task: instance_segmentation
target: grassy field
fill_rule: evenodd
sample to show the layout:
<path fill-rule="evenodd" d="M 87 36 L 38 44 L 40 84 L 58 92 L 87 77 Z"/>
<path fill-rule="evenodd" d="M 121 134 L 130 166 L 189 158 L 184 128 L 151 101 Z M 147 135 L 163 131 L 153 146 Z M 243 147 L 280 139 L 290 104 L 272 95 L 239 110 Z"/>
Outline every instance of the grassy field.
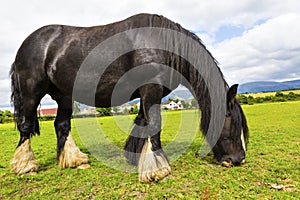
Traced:
<path fill-rule="evenodd" d="M 254 98 L 259 97 L 273 96 L 277 93 L 275 92 L 260 92 L 262 93 L 245 94 L 243 95 L 249 96 L 250 96 L 250 95 L 254 97 Z M 280 91 L 284 94 L 289 94 L 287 93 L 292 92 L 296 94 L 300 94 L 300 90 L 289 90 L 287 91 Z"/>
<path fill-rule="evenodd" d="M 203 139 L 199 131 L 194 132 L 194 126 L 197 125 L 198 117 L 196 111 L 173 112 L 164 113 L 164 126 L 162 136 L 163 144 L 171 158 L 172 175 L 167 179 L 157 183 L 145 184 L 139 183 L 135 169 L 129 166 L 130 171 L 109 166 L 106 162 L 101 162 L 89 152 L 91 168 L 86 170 L 74 169 L 60 169 L 56 163 L 56 138 L 52 122 L 41 122 L 41 136 L 37 136 L 32 139 L 32 147 L 39 162 L 40 168 L 38 174 L 18 176 L 11 173 L 9 167 L 19 136 L 14 124 L 0 124 L 0 199 L 300 199 L 300 102 L 293 102 L 260 104 L 249 106 L 243 106 L 248 121 L 250 132 L 246 163 L 239 167 L 225 168 L 215 164 L 211 153 L 202 159 L 197 156 Z M 116 118 L 110 117 L 97 118 L 98 129 L 104 131 L 106 141 L 115 144 L 116 148 L 122 148 L 128 135 L 123 133 L 132 127 L 127 116 L 121 116 Z M 83 129 L 87 132 L 93 132 L 95 119 L 91 121 L 82 119 L 73 123 L 72 131 L 74 139 L 83 152 L 88 152 L 83 143 L 86 138 L 81 140 Z M 173 150 L 180 149 L 180 145 L 175 141 L 184 141 L 186 145 L 191 141 L 189 148 L 178 158 L 178 153 L 172 154 Z M 92 138 L 95 142 L 98 138 Z M 80 132 L 79 136 L 76 131 Z"/>

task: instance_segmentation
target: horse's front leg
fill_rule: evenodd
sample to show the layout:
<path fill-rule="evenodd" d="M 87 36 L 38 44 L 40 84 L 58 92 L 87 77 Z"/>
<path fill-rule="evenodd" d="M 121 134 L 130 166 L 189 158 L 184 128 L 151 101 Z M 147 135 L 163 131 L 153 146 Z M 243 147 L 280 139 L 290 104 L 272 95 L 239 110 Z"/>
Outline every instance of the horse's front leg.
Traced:
<path fill-rule="evenodd" d="M 158 181 L 166 177 L 171 173 L 171 169 L 167 157 L 162 148 L 160 139 L 161 123 L 160 106 L 161 98 L 162 90 L 161 86 L 157 85 L 147 85 L 140 89 L 141 97 L 141 104 L 139 114 L 135 120 L 135 124 L 136 124 L 127 140 L 125 148 L 125 155 L 130 163 L 137 164 L 138 166 L 139 177 L 139 181 L 144 182 Z"/>
<path fill-rule="evenodd" d="M 57 100 L 58 105 L 58 109 L 56 118 L 54 123 L 57 137 L 57 157 L 59 166 L 63 168 L 74 167 L 85 168 L 89 168 L 88 159 L 88 155 L 81 152 L 79 148 L 76 145 L 70 133 L 71 127 L 72 104 L 71 100 L 65 97 L 63 97 Z"/>

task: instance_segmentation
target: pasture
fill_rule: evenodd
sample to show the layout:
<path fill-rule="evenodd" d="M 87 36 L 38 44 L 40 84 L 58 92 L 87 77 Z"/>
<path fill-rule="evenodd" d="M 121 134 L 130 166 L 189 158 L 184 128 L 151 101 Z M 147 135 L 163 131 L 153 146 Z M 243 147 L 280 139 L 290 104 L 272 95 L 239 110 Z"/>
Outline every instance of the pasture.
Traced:
<path fill-rule="evenodd" d="M 254 97 L 254 98 L 259 97 L 273 96 L 277 93 L 275 92 L 262 92 L 260 93 L 255 93 L 245 94 L 243 95 L 249 96 L 250 96 L 250 95 Z M 283 94 L 287 94 L 291 92 L 292 92 L 296 94 L 300 94 L 300 90 L 288 90 L 284 91 L 279 91 L 282 92 Z"/>
<path fill-rule="evenodd" d="M 39 162 L 39 172 L 35 175 L 18 176 L 10 173 L 9 164 L 13 156 L 15 148 L 19 139 L 19 135 L 13 123 L 7 124 L 0 124 L 0 148 L 0 199 L 130 199 L 264 199 L 299 199 L 300 195 L 300 101 L 292 102 L 260 104 L 243 106 L 244 111 L 247 118 L 250 131 L 250 138 L 247 150 L 246 163 L 239 167 L 227 168 L 222 167 L 214 162 L 212 153 L 201 159 L 198 154 L 203 138 L 198 130 L 188 149 L 178 158 L 170 156 L 172 170 L 172 174 L 169 178 L 157 183 L 145 184 L 139 183 L 137 175 L 134 171 L 118 170 L 106 165 L 89 153 L 91 168 L 83 170 L 79 169 L 60 169 L 56 162 L 56 138 L 52 121 L 40 122 L 41 130 L 41 135 L 33 137 L 31 143 L 36 157 Z M 191 124 L 197 125 L 199 118 L 195 110 L 168 112 L 163 113 L 163 124 L 162 141 L 164 146 L 172 144 L 178 129 L 182 125 L 181 135 L 193 137 Z M 114 117 L 102 117 L 97 119 L 107 139 L 120 148 L 124 146 L 127 135 L 117 125 Z M 72 129 L 73 137 L 80 149 L 87 153 L 86 149 L 76 131 L 76 123 L 72 123 Z M 119 124 L 125 121 L 125 116 L 117 116 Z M 172 148 L 169 148 L 168 154 L 172 154 Z M 86 132 L 90 131 L 87 123 Z M 183 136 L 182 140 L 190 139 Z M 132 125 L 128 124 L 128 131 Z M 173 145 L 175 151 L 177 146 Z"/>

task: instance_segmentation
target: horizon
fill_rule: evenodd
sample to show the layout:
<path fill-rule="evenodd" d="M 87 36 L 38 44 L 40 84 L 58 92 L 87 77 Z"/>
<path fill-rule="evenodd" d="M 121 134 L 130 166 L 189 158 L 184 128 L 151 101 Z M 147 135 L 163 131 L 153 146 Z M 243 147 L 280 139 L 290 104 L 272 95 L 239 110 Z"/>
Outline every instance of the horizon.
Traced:
<path fill-rule="evenodd" d="M 47 95 L 41 100 L 41 102 L 38 108 L 39 109 L 46 109 L 57 108 L 57 105 L 55 101 L 51 99 L 51 96 Z M 262 81 L 248 82 L 240 85 L 239 87 L 240 89 L 240 86 L 244 86 L 249 84 L 266 83 L 279 83 L 292 82 L 296 82 L 294 81 L 300 82 L 300 79 L 295 79 L 297 80 L 285 81 L 280 82 L 272 81 Z M 287 91 L 285 90 L 267 91 L 249 92 L 249 91 L 254 88 L 248 88 L 248 91 L 244 92 L 240 92 L 240 90 L 238 90 L 238 94 L 251 94 L 264 93 L 282 91 Z M 166 101 L 166 97 L 167 97 L 173 93 L 175 93 L 178 91 L 186 91 L 190 92 L 186 87 L 180 84 L 179 86 L 168 95 L 162 98 L 162 103 L 164 98 Z M 13 112 L 13 105 L 0 105 L 0 110 L 3 111 L 8 110 L 12 112 Z M 132 102 L 139 102 L 138 98 L 137 98 L 125 103 L 124 104 Z M 300 85 L 299 87 L 287 90 L 290 91 L 294 90 L 298 90 L 300 89 Z M 95 107 L 84 104 L 80 103 L 80 105 L 91 107 Z M 181 96 L 176 96 L 179 97 Z"/>

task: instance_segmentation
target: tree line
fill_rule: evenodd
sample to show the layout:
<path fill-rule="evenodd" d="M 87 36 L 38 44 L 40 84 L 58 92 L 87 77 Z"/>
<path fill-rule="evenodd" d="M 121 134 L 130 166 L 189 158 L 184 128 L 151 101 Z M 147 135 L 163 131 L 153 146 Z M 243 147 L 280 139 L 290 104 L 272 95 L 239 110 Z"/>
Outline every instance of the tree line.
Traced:
<path fill-rule="evenodd" d="M 288 94 L 283 94 L 285 93 L 278 91 L 280 92 L 276 92 L 275 95 L 268 95 L 264 97 L 254 97 L 250 95 L 240 94 L 237 95 L 237 99 L 239 100 L 240 104 L 244 104 L 251 105 L 259 103 L 279 102 L 293 101 L 300 100 L 300 94 L 297 94 L 293 92 L 289 92 Z"/>
<path fill-rule="evenodd" d="M 129 109 L 125 108 L 123 112 L 122 113 L 118 112 L 120 111 L 120 108 L 116 106 L 117 107 L 101 108 L 96 108 L 96 110 L 99 114 L 99 116 L 111 116 L 112 114 L 112 112 L 120 114 L 138 114 L 139 109 L 137 105 L 135 104 Z M 180 102 L 184 110 L 185 109 L 192 109 L 197 107 L 197 101 L 194 99 L 193 98 L 190 102 L 182 100 L 177 99 L 173 99 L 169 98 L 168 100 L 170 101 L 174 101 L 176 103 Z"/>
<path fill-rule="evenodd" d="M 13 115 L 11 111 L 7 110 L 4 111 L 0 110 L 0 123 L 6 123 L 11 122 L 15 119 L 13 119 Z"/>

